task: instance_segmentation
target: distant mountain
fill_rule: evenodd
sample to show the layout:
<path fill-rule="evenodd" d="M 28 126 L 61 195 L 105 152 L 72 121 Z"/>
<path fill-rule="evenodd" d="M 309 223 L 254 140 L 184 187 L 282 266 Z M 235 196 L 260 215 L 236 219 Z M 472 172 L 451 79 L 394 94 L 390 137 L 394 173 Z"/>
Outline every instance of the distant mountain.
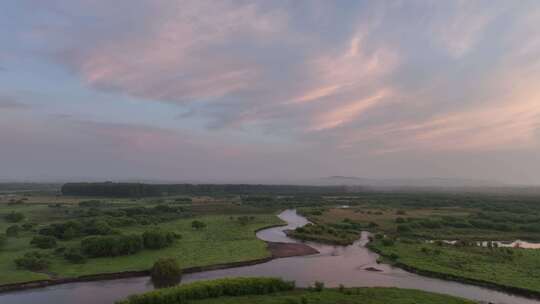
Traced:
<path fill-rule="evenodd" d="M 361 186 L 377 188 L 390 188 L 409 187 L 432 188 L 451 188 L 482 187 L 500 187 L 506 185 L 497 181 L 478 180 L 472 179 L 448 178 L 403 178 L 381 179 L 377 179 L 343 176 L 331 176 L 312 181 L 314 185 L 328 185 Z"/>

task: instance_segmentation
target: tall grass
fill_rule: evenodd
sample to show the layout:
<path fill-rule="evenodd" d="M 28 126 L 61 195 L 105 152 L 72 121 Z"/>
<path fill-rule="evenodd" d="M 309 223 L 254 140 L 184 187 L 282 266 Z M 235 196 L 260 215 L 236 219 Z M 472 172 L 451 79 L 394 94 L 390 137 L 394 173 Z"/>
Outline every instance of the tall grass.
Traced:
<path fill-rule="evenodd" d="M 196 300 L 226 296 L 260 295 L 283 291 L 293 290 L 295 286 L 294 282 L 290 282 L 275 278 L 228 278 L 208 281 L 202 281 L 184 285 L 163 289 L 153 291 L 139 295 L 133 295 L 124 300 L 116 303 L 118 304 L 181 304 L 186 303 L 190 300 Z"/>

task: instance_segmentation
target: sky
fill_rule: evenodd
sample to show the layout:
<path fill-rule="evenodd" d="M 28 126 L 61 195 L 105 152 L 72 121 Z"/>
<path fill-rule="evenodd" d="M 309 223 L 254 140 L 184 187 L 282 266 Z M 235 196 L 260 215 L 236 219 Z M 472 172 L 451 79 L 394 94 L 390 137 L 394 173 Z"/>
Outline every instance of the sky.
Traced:
<path fill-rule="evenodd" d="M 0 2 L 0 179 L 47 180 L 152 180 L 218 182 L 290 182 L 336 175 L 375 178 L 423 178 L 436 177 L 478 179 L 517 184 L 540 184 L 540 0 L 401 1 L 321 0 L 262 1 L 96 0 L 5 0 Z"/>

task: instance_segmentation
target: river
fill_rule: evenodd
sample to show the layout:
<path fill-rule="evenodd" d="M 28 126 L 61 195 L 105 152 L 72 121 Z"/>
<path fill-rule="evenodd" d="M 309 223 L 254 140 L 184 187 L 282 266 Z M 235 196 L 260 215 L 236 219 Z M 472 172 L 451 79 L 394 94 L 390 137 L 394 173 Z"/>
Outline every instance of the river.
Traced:
<path fill-rule="evenodd" d="M 182 283 L 233 276 L 272 276 L 296 281 L 297 286 L 304 287 L 321 280 L 327 287 L 336 287 L 340 284 L 352 287 L 394 287 L 415 289 L 451 295 L 488 303 L 505 304 L 519 304 L 540 303 L 538 301 L 489 289 L 461 283 L 425 277 L 383 264 L 375 263 L 378 255 L 368 250 L 365 246 L 368 241 L 368 233 L 362 233 L 361 238 L 350 246 L 332 246 L 309 242 L 307 244 L 318 250 L 319 254 L 308 256 L 277 259 L 263 264 L 183 275 Z M 152 290 L 153 286 L 148 277 L 121 279 L 90 282 L 73 283 L 42 288 L 0 294 L 0 304 L 67 304 L 75 303 L 79 304 L 112 303 L 131 294 Z M 283 231 L 305 225 L 309 222 L 293 210 L 286 210 L 278 216 L 289 224 L 285 226 L 266 229 L 257 233 L 257 237 L 265 241 L 293 243 L 297 241 L 287 237 Z M 364 270 L 370 266 L 383 271 L 377 272 Z"/>

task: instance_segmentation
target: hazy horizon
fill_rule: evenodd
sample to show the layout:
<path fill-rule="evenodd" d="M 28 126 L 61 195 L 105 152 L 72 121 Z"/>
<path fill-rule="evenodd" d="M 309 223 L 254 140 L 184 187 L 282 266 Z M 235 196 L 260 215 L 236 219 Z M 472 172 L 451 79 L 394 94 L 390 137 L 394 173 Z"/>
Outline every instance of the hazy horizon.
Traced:
<path fill-rule="evenodd" d="M 375 179 L 421 179 L 440 178 L 488 181 L 521 185 L 540 185 L 540 1 L 223 1 L 123 0 L 115 1 L 19 0 L 0 2 L 0 180 L 136 180 L 246 182 L 284 183 L 335 176 L 346 176 Z"/>

